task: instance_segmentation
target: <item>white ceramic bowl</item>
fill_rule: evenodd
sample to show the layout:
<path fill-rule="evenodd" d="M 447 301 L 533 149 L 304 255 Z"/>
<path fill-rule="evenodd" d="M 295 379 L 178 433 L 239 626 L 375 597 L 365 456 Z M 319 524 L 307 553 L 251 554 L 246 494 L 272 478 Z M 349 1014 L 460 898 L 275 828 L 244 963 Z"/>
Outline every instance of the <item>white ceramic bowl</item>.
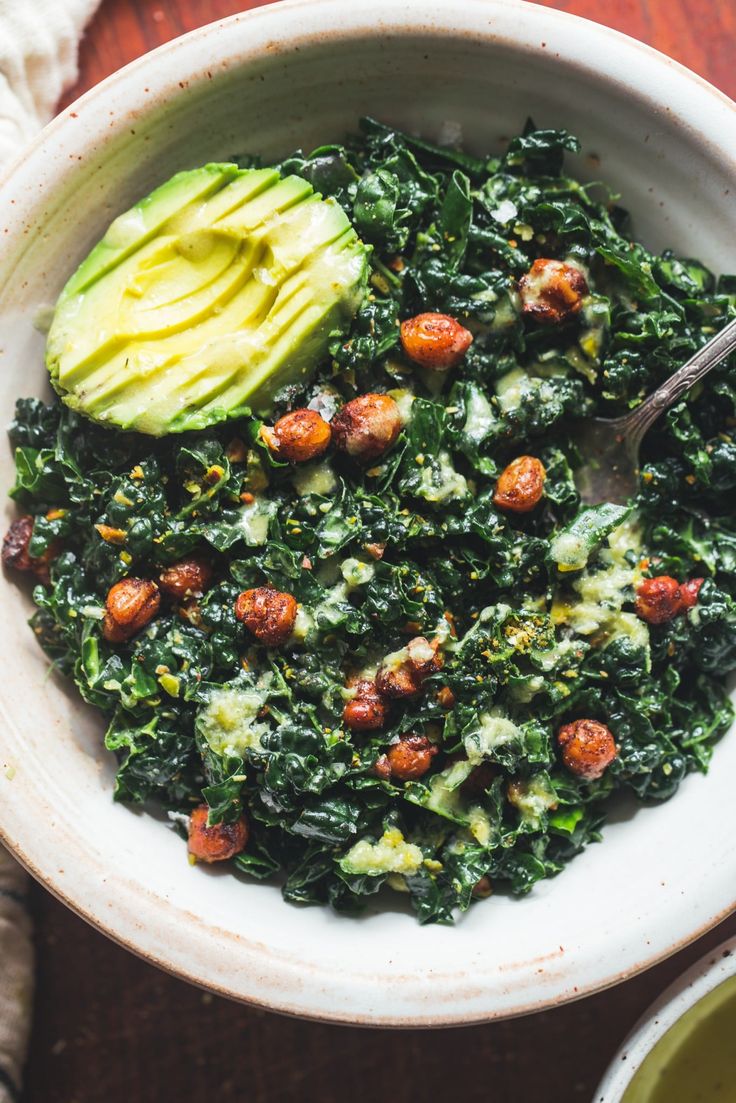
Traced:
<path fill-rule="evenodd" d="M 432 136 L 446 120 L 459 121 L 472 150 L 495 149 L 532 114 L 538 125 L 568 127 L 601 159 L 578 158 L 572 168 L 586 178 L 605 176 L 636 213 L 636 231 L 654 248 L 670 245 L 722 269 L 735 268 L 736 109 L 730 101 L 686 70 L 634 41 L 559 12 L 506 0 L 313 0 L 307 4 L 288 1 L 202 29 L 146 56 L 94 89 L 59 117 L 13 167 L 0 189 L 0 409 L 7 422 L 16 396 L 43 391 L 42 341 L 31 324 L 114 215 L 177 170 L 247 149 L 269 156 L 339 138 L 366 112 Z M 358 920 L 337 917 L 325 909 L 301 910 L 283 903 L 278 890 L 188 865 L 181 841 L 154 819 L 111 803 L 113 762 L 101 746 L 101 722 L 54 676 L 25 625 L 30 603 L 12 582 L 2 580 L 0 833 L 39 880 L 91 922 L 144 957 L 199 984 L 270 1008 L 331 1020 L 408 1026 L 465 1023 L 537 1010 L 610 985 L 664 957 L 714 924 L 735 906 L 736 836 L 724 827 L 732 809 L 736 738 L 723 740 L 709 777 L 691 776 L 673 802 L 610 823 L 602 846 L 592 846 L 563 874 L 519 902 L 502 896 L 472 910 L 456 928 L 417 928 L 407 915 L 389 909 Z M 0 482 L 11 482 L 11 462 L 3 448 Z"/>
<path fill-rule="evenodd" d="M 731 938 L 705 955 L 668 987 L 662 995 L 649 1007 L 621 1046 L 593 1097 L 593 1103 L 620 1103 L 636 1074 L 657 1045 L 674 1026 L 692 1009 L 717 988 L 736 976 L 736 938 Z M 728 996 L 734 990 L 729 985 Z M 715 999 L 719 1001 L 722 997 L 720 993 Z M 678 1049 L 671 1049 L 672 1056 Z"/>

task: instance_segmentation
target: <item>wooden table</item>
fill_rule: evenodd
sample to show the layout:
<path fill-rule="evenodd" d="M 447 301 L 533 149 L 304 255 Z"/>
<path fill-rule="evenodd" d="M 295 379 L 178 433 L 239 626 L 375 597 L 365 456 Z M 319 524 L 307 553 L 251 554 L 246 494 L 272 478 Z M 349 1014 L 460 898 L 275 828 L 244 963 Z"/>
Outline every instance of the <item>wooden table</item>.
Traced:
<path fill-rule="evenodd" d="M 514 1103 L 521 1099 L 546 1103 L 590 1103 L 594 1087 L 623 1036 L 652 999 L 693 960 L 736 930 L 736 916 L 672 959 L 615 989 L 559 1009 L 509 1022 L 457 1030 L 397 1033 L 326 1026 L 278 1017 L 207 995 L 143 963 L 88 927 L 36 885 L 31 895 L 37 923 L 38 991 L 24 1103 L 168 1103 L 172 1101 L 226 1103 L 345 1103 L 461 1100 L 465 1103 Z M 590 17 L 651 43 L 704 75 L 732 96 L 736 96 L 736 4 L 731 0 L 543 0 L 547 5 Z M 202 24 L 268 0 L 104 0 L 82 46 L 80 79 L 69 100 L 144 51 Z"/>

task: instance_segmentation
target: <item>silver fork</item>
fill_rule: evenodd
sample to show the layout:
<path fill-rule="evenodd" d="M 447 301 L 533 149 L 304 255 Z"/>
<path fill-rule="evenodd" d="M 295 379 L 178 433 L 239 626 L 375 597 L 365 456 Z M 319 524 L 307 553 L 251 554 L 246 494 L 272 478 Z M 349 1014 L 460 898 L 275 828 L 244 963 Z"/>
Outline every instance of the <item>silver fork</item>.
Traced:
<path fill-rule="evenodd" d="M 736 318 L 713 337 L 667 380 L 629 414 L 615 419 L 592 418 L 582 421 L 576 430 L 575 441 L 584 461 L 574 476 L 583 501 L 591 505 L 603 502 L 625 503 L 638 489 L 639 452 L 642 439 L 655 420 L 698 381 L 736 349 Z"/>

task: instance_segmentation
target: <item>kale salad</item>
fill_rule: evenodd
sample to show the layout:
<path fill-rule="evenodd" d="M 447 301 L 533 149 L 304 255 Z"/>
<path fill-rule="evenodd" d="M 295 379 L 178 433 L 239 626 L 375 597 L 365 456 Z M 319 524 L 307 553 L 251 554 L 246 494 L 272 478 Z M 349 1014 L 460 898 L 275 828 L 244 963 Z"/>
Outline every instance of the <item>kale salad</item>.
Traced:
<path fill-rule="evenodd" d="M 648 803 L 669 799 L 689 772 L 703 771 L 733 716 L 725 685 L 736 658 L 736 361 L 725 362 L 661 418 L 645 439 L 638 494 L 628 505 L 582 506 L 575 484 L 577 418 L 627 413 L 736 313 L 736 277 L 715 277 L 697 260 L 650 252 L 630 236 L 626 214 L 604 185 L 583 184 L 563 171 L 564 152 L 580 149 L 573 135 L 528 126 L 499 157 L 478 158 L 364 119 L 358 137 L 265 167 L 252 158 L 180 174 L 117 221 L 63 291 L 48 338 L 47 363 L 59 398 L 20 398 L 11 430 L 19 514 L 2 544 L 4 565 L 34 575 L 32 629 L 53 664 L 106 719 L 106 745 L 118 760 L 114 799 L 160 810 L 188 842 L 189 861 L 226 861 L 239 873 L 280 884 L 286 901 L 356 912 L 383 887 L 405 894 L 420 922 L 450 922 L 473 902 L 498 892 L 525 893 L 600 836 L 611 802 L 623 790 Z"/>

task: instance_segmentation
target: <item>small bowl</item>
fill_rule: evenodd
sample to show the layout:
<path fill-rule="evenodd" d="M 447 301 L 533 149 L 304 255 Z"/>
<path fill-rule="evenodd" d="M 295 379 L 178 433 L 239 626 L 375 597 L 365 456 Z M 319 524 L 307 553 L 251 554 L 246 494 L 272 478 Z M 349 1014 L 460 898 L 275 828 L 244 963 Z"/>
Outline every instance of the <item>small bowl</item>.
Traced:
<path fill-rule="evenodd" d="M 563 126 L 580 136 L 586 153 L 570 160 L 571 171 L 587 180 L 605 178 L 635 213 L 636 233 L 654 249 L 670 246 L 724 271 L 732 265 L 736 231 L 736 107 L 724 96 L 682 67 L 629 38 L 550 9 L 503 0 L 316 0 L 286 1 L 200 29 L 136 61 L 67 108 L 8 171 L 0 187 L 0 417 L 9 422 L 17 395 L 44 394 L 43 340 L 32 324 L 113 217 L 176 171 L 247 150 L 268 158 L 342 138 L 365 112 L 434 138 L 458 123 L 470 150 L 500 150 L 531 114 L 539 126 Z M 715 924 L 736 906 L 736 836 L 730 828 L 736 740 L 727 737 L 717 749 L 709 776 L 690 776 L 675 799 L 661 808 L 618 811 L 601 846 L 591 846 L 558 878 L 541 884 L 523 901 L 502 895 L 472 909 L 455 928 L 417 928 L 396 901 L 357 920 L 284 904 L 277 888 L 188 865 L 182 841 L 152 817 L 112 803 L 113 757 L 103 750 L 101 717 L 83 706 L 73 688 L 54 676 L 26 624 L 31 601 L 11 580 L 0 579 L 4 622 L 0 645 L 0 835 L 40 881 L 93 924 L 147 959 L 202 986 L 276 1010 L 334 1021 L 404 1026 L 472 1023 L 546 1008 L 616 983 L 663 958 Z M 8 449 L 0 454 L 0 484 L 8 486 L 14 477 Z"/>
<path fill-rule="evenodd" d="M 683 1017 L 693 1011 L 688 1027 L 707 1022 L 707 1016 L 720 1002 L 721 997 L 731 1000 L 736 994 L 736 938 L 731 938 L 705 955 L 672 984 L 666 990 L 646 1011 L 619 1049 L 593 1098 L 593 1103 L 621 1103 L 643 1065 L 651 1055 L 652 1064 L 646 1069 L 648 1076 L 656 1077 L 659 1069 L 680 1052 L 687 1035 L 669 1034 L 679 1024 L 684 1027 Z M 703 1001 L 722 986 L 722 990 L 703 1006 Z M 660 1042 L 663 1049 L 656 1050 Z"/>

